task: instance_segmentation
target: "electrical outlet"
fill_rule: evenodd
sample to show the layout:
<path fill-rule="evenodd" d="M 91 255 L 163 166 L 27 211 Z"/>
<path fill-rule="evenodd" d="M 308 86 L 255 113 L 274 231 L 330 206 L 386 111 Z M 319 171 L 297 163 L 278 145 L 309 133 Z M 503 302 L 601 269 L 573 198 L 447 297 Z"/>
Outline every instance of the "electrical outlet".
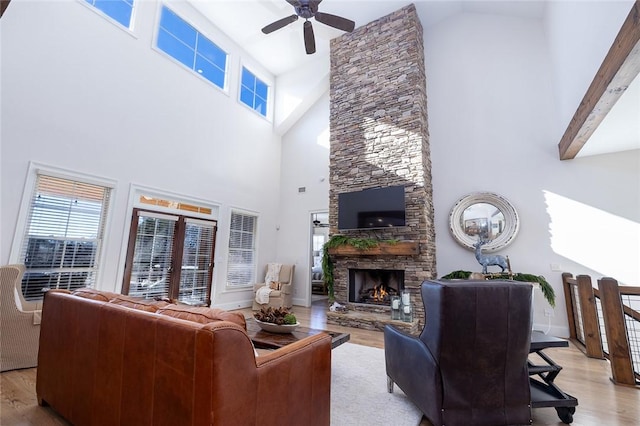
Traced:
<path fill-rule="evenodd" d="M 551 271 L 558 272 L 562 271 L 561 265 L 557 263 L 551 263 L 550 267 Z"/>
<path fill-rule="evenodd" d="M 546 317 L 552 317 L 554 316 L 554 312 L 553 310 L 549 308 L 545 308 L 544 311 L 545 318 Z"/>

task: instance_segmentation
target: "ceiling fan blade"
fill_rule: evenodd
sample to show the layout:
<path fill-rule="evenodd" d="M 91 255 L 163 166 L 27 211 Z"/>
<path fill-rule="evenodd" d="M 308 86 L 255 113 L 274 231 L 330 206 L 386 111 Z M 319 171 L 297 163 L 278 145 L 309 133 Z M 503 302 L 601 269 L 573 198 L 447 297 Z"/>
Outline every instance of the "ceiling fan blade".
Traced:
<path fill-rule="evenodd" d="M 295 7 L 299 6 L 300 4 L 299 0 L 286 0 L 289 4 Z"/>
<path fill-rule="evenodd" d="M 352 32 L 355 27 L 355 22 L 345 18 L 338 16 L 326 13 L 316 12 L 314 17 L 318 21 L 326 25 L 348 32 Z"/>
<path fill-rule="evenodd" d="M 306 52 L 307 54 L 311 54 L 315 53 L 316 49 L 315 42 L 315 38 L 311 22 L 309 21 L 305 21 L 303 26 L 304 34 L 304 40 Z"/>
<path fill-rule="evenodd" d="M 290 16 L 289 16 L 276 21 L 262 28 L 262 32 L 265 34 L 268 34 L 277 30 L 291 23 L 296 21 L 299 17 L 295 14 Z"/>

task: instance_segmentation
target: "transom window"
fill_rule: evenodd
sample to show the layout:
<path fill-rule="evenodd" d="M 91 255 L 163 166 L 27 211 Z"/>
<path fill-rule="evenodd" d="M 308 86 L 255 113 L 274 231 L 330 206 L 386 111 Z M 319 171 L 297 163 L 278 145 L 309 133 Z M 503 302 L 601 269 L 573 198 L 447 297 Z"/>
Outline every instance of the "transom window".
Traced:
<path fill-rule="evenodd" d="M 134 3 L 134 0 L 84 0 L 88 3 L 125 27 L 128 28 L 130 27 Z"/>
<path fill-rule="evenodd" d="M 250 286 L 255 281 L 256 253 L 255 243 L 256 239 L 256 234 L 257 216 L 245 213 L 237 212 L 232 212 L 231 217 L 229 248 L 227 271 L 227 286 L 232 287 L 237 287 Z"/>
<path fill-rule="evenodd" d="M 266 117 L 267 113 L 268 85 L 258 78 L 251 72 L 244 67 L 242 69 L 240 96 L 240 101 L 256 111 L 261 115 Z"/>
<path fill-rule="evenodd" d="M 220 88 L 224 89 L 225 85 L 227 61 L 228 54 L 214 43 L 199 32 L 167 7 L 163 6 L 156 45 L 161 50 L 187 67 L 191 69 Z"/>

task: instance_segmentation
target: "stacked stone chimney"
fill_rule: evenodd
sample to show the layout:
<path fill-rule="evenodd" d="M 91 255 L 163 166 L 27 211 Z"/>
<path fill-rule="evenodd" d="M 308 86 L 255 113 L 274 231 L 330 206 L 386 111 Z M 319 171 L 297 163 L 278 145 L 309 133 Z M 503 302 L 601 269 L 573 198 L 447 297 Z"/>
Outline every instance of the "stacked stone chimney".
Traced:
<path fill-rule="evenodd" d="M 413 4 L 331 41 L 330 118 L 330 234 L 417 241 L 420 253 L 413 255 L 347 256 L 333 256 L 336 301 L 347 306 L 352 311 L 373 309 L 348 302 L 348 281 L 350 268 L 404 270 L 405 289 L 410 290 L 417 320 L 424 324 L 424 309 L 419 292 L 421 282 L 435 277 L 435 236 L 434 232 L 425 71 L 422 27 Z M 373 230 L 338 231 L 338 194 L 346 192 L 400 185 L 405 187 L 406 226 Z"/>

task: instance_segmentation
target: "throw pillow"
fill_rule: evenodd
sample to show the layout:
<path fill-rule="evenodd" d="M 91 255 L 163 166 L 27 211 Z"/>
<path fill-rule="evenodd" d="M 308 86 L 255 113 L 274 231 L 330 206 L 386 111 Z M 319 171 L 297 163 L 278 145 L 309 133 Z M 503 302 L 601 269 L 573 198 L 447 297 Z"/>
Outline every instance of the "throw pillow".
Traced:
<path fill-rule="evenodd" d="M 273 290 L 280 290 L 281 288 L 281 286 L 280 282 L 272 281 L 269 284 L 269 288 Z"/>

